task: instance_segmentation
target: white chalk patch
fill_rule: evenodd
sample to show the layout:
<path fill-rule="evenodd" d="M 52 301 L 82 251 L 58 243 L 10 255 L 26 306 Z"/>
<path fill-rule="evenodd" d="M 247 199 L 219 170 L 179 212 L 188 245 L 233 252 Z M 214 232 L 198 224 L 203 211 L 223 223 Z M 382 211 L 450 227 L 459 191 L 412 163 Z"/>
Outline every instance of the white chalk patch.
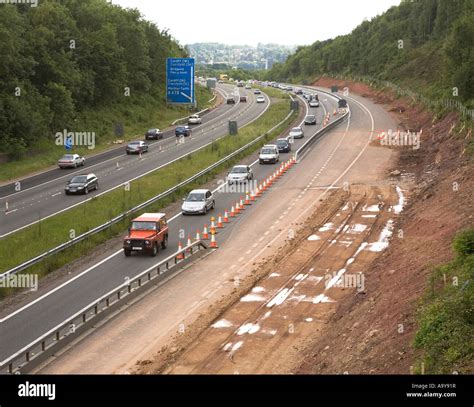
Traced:
<path fill-rule="evenodd" d="M 228 328 L 232 326 L 233 324 L 230 322 L 224 319 L 222 319 L 213 324 L 212 327 L 217 329 L 222 328 Z"/>
<path fill-rule="evenodd" d="M 276 272 L 272 273 L 268 276 L 271 277 L 277 277 L 281 275 L 278 273 L 274 273 Z"/>
<path fill-rule="evenodd" d="M 370 242 L 368 251 L 369 250 L 373 252 L 380 252 L 386 249 L 389 245 L 389 240 L 393 234 L 393 220 L 389 220 L 384 228 L 381 233 L 377 242 L 371 243 Z"/>
<path fill-rule="evenodd" d="M 318 283 L 323 279 L 323 277 L 315 276 L 311 276 L 307 277 L 306 281 L 309 282 L 313 282 L 317 284 Z"/>
<path fill-rule="evenodd" d="M 263 320 L 268 318 L 272 313 L 272 311 L 267 311 L 264 315 L 262 319 Z"/>
<path fill-rule="evenodd" d="M 274 336 L 277 332 L 277 330 L 273 329 L 265 329 L 261 331 L 261 333 L 266 334 L 267 334 Z"/>
<path fill-rule="evenodd" d="M 267 305 L 268 309 L 274 306 L 275 305 L 280 305 L 286 300 L 293 290 L 294 288 L 291 289 L 285 288 L 276 295 Z"/>
<path fill-rule="evenodd" d="M 312 302 L 315 304 L 322 303 L 327 303 L 336 302 L 322 293 L 314 298 Z"/>
<path fill-rule="evenodd" d="M 241 302 L 260 302 L 265 300 L 265 298 L 259 295 L 253 294 L 248 294 L 240 299 Z"/>
<path fill-rule="evenodd" d="M 303 274 L 299 274 L 293 278 L 295 278 L 295 280 L 299 281 L 303 279 L 305 275 Z"/>
<path fill-rule="evenodd" d="M 332 222 L 329 222 L 327 223 L 320 228 L 319 227 L 319 232 L 323 232 L 328 231 L 332 229 L 333 229 L 334 225 Z"/>
<path fill-rule="evenodd" d="M 342 211 L 347 211 L 349 208 L 349 203 L 346 203 L 342 209 Z"/>
<path fill-rule="evenodd" d="M 330 288 L 336 284 L 344 273 L 345 273 L 346 269 L 344 268 L 343 268 L 339 270 L 337 274 L 326 283 L 326 290 Z"/>
<path fill-rule="evenodd" d="M 362 215 L 363 218 L 375 218 L 378 216 L 376 215 L 371 214 L 367 215 Z"/>
<path fill-rule="evenodd" d="M 340 244 L 338 245 L 344 246 L 348 248 L 349 247 L 353 244 L 353 241 L 344 241 L 340 240 L 338 243 Z"/>
<path fill-rule="evenodd" d="M 405 197 L 402 190 L 398 185 L 396 188 L 399 199 L 398 204 L 393 207 L 393 209 L 396 214 L 400 214 L 402 211 L 404 207 L 405 203 Z"/>
<path fill-rule="evenodd" d="M 227 343 L 223 348 L 224 351 L 227 351 L 231 348 L 232 344 L 233 343 Z"/>
<path fill-rule="evenodd" d="M 356 234 L 364 232 L 367 228 L 367 225 L 363 224 L 353 224 L 355 225 L 351 225 L 349 230 L 348 233 L 352 234 Z"/>
<path fill-rule="evenodd" d="M 308 322 L 312 322 L 313 320 L 313 318 L 306 318 L 305 321 Z"/>
<path fill-rule="evenodd" d="M 369 206 L 365 205 L 362 210 L 362 211 L 367 212 L 379 212 L 380 210 L 379 206 L 377 205 L 371 205 Z"/>
<path fill-rule="evenodd" d="M 322 239 L 317 235 L 314 235 L 314 234 L 310 236 L 309 236 L 307 240 L 310 241 L 317 241 Z"/>
<path fill-rule="evenodd" d="M 258 287 L 254 287 L 252 290 L 252 292 L 256 293 L 260 293 L 265 291 L 266 290 L 262 287 L 256 286 Z"/>
<path fill-rule="evenodd" d="M 242 335 L 247 333 L 249 334 L 253 334 L 259 331 L 260 330 L 260 326 L 258 324 L 246 323 L 239 328 L 237 332 L 237 335 Z"/>

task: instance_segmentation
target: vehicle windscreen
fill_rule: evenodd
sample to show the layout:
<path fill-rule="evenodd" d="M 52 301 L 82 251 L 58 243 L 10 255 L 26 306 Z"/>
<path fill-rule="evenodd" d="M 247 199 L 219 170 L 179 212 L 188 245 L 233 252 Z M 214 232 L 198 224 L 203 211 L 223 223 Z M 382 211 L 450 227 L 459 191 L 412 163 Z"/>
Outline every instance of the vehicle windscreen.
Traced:
<path fill-rule="evenodd" d="M 130 141 L 129 146 L 133 146 L 138 145 L 141 143 L 139 142 L 131 142 Z"/>
<path fill-rule="evenodd" d="M 136 221 L 134 222 L 132 222 L 131 230 L 141 230 L 143 231 L 148 230 L 156 230 L 156 223 L 154 222 L 146 222 L 140 221 L 142 222 Z"/>
<path fill-rule="evenodd" d="M 263 148 L 261 152 L 263 154 L 274 154 L 274 149 L 270 148 Z"/>
<path fill-rule="evenodd" d="M 292 128 L 292 130 L 290 131 L 295 132 L 301 132 L 301 129 L 297 127 L 296 128 Z"/>
<path fill-rule="evenodd" d="M 201 202 L 205 200 L 205 194 L 201 193 L 190 193 L 187 198 L 186 201 L 189 202 Z"/>
<path fill-rule="evenodd" d="M 60 159 L 65 160 L 71 160 L 75 157 L 72 155 L 65 155 Z"/>
<path fill-rule="evenodd" d="M 247 171 L 245 167 L 234 167 L 231 172 L 232 173 L 246 173 Z"/>
<path fill-rule="evenodd" d="M 185 127 L 178 127 L 177 126 L 176 131 L 180 132 L 184 132 L 186 130 Z"/>
<path fill-rule="evenodd" d="M 311 115 L 310 115 L 305 118 L 308 120 L 314 120 L 315 118 L 315 116 Z"/>
<path fill-rule="evenodd" d="M 149 128 L 148 133 L 155 133 L 155 129 L 150 129 Z"/>
<path fill-rule="evenodd" d="M 87 180 L 87 176 L 76 176 L 71 179 L 71 183 L 85 183 Z"/>
<path fill-rule="evenodd" d="M 282 146 L 286 146 L 288 142 L 285 140 L 278 140 L 277 143 L 277 145 Z"/>

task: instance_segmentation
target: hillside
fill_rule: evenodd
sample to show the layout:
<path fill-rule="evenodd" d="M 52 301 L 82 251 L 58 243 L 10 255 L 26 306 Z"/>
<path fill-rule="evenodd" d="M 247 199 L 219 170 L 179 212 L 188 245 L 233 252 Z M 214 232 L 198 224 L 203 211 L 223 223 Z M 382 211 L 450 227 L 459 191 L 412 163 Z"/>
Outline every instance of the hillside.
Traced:
<path fill-rule="evenodd" d="M 169 119 L 180 117 L 185 109 L 167 109 L 165 102 L 166 57 L 186 57 L 186 52 L 166 31 L 143 19 L 138 10 L 124 9 L 105 0 L 68 0 L 60 1 L 44 0 L 36 7 L 31 7 L 27 4 L 0 4 L 0 31 L 2 39 L 0 43 L 0 77 L 0 152 L 9 155 L 10 160 L 37 154 L 40 160 L 52 147 L 53 134 L 64 129 L 80 131 L 95 131 L 97 146 L 115 137 L 114 124 L 121 123 L 125 130 L 125 138 L 132 136 L 131 131 L 144 131 L 147 126 L 157 127 L 169 123 Z M 198 100 L 207 102 L 210 94 L 206 91 Z"/>
<path fill-rule="evenodd" d="M 308 81 L 324 75 L 351 78 L 365 77 L 392 81 L 402 86 L 421 93 L 430 98 L 458 98 L 471 109 L 474 105 L 474 2 L 470 0 L 416 0 L 414 1 L 402 1 L 400 5 L 391 8 L 383 14 L 361 24 L 349 34 L 325 41 L 318 41 L 309 46 L 301 47 L 282 64 L 275 64 L 269 74 L 270 79 L 280 81 Z"/>

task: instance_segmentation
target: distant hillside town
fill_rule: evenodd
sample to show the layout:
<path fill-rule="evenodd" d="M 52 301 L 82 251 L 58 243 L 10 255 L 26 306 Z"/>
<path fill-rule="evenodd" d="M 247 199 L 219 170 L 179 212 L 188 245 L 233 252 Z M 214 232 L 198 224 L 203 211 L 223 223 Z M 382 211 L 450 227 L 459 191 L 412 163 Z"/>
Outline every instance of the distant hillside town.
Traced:
<path fill-rule="evenodd" d="M 256 69 L 270 69 L 275 62 L 284 62 L 288 56 L 296 50 L 296 46 L 287 46 L 275 44 L 263 44 L 259 43 L 257 46 L 239 45 L 228 45 L 217 43 L 197 43 L 187 45 L 190 56 L 196 59 L 196 63 L 202 65 L 210 65 L 223 64 L 235 67 L 249 70 Z"/>

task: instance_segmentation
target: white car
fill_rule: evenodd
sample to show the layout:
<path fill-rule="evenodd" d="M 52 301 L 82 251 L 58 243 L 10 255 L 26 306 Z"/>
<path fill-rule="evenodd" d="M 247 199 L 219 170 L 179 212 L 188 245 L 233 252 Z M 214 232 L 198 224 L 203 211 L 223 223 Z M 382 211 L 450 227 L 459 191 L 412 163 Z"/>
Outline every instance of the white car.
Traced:
<path fill-rule="evenodd" d="M 259 156 L 259 162 L 260 164 L 269 163 L 275 163 L 279 161 L 279 154 L 277 145 L 264 145 L 261 150 Z"/>
<path fill-rule="evenodd" d="M 256 98 L 256 102 L 259 103 L 265 103 L 265 101 L 266 101 L 264 96 L 259 96 Z"/>
<path fill-rule="evenodd" d="M 62 158 L 58 160 L 58 164 L 59 168 L 76 168 L 79 166 L 84 166 L 85 162 L 84 158 L 77 154 L 64 154 Z"/>
<path fill-rule="evenodd" d="M 235 165 L 229 173 L 227 177 L 228 184 L 244 182 L 253 179 L 253 174 L 252 170 L 250 166 L 244 165 Z"/>
<path fill-rule="evenodd" d="M 191 191 L 185 199 L 183 199 L 182 210 L 182 215 L 202 214 L 206 214 L 210 210 L 215 208 L 215 199 L 211 191 L 206 189 L 197 189 L 192 191 Z"/>
<path fill-rule="evenodd" d="M 313 108 L 319 107 L 319 101 L 314 99 L 313 98 L 310 102 L 309 100 L 309 106 Z"/>
<path fill-rule="evenodd" d="M 188 124 L 202 124 L 202 120 L 199 115 L 195 114 L 193 115 L 191 115 L 188 120 Z"/>
<path fill-rule="evenodd" d="M 248 83 L 245 87 L 245 89 L 250 90 L 252 89 L 252 86 L 249 84 Z"/>
<path fill-rule="evenodd" d="M 304 133 L 301 127 L 295 127 L 290 130 L 288 138 L 289 137 L 295 139 L 299 139 L 304 137 Z"/>

